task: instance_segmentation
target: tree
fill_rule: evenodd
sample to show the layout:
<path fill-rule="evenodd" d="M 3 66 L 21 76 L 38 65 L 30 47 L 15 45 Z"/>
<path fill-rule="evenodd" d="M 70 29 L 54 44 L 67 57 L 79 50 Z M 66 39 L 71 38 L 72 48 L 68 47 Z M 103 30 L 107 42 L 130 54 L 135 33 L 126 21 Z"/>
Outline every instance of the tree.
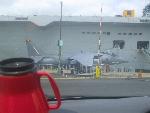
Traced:
<path fill-rule="evenodd" d="M 150 17 L 150 2 L 148 5 L 147 4 L 143 10 L 143 16 L 147 16 Z"/>

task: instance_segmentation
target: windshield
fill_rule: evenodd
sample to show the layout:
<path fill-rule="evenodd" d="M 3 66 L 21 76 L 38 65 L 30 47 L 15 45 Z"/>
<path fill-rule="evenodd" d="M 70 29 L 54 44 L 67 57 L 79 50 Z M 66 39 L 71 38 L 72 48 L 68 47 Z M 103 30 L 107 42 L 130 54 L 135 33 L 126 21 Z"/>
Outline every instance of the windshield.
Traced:
<path fill-rule="evenodd" d="M 150 96 L 150 92 L 149 88 L 150 84 L 150 48 L 149 39 L 150 31 L 149 33 L 150 25 L 150 5 L 148 0 L 142 1 L 138 0 L 128 0 L 124 1 L 114 0 L 64 0 L 60 1 L 50 0 L 44 0 L 40 1 L 32 0 L 13 0 L 9 1 L 2 1 L 0 11 L 1 12 L 0 17 L 0 60 L 17 57 L 28 57 L 34 59 L 38 69 L 51 73 L 59 87 L 62 97 L 109 97 L 120 97 L 143 96 Z M 52 96 L 52 91 L 50 91 L 49 83 L 47 78 L 42 78 L 41 80 L 42 86 L 45 91 L 45 95 Z"/>

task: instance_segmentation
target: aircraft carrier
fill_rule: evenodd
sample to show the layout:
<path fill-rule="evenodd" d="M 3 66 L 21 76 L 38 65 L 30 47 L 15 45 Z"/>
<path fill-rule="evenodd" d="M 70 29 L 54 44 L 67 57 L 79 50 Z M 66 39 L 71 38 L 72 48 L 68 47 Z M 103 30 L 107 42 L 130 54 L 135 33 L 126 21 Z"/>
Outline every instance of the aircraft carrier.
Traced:
<path fill-rule="evenodd" d="M 149 46 L 150 34 L 150 18 L 144 17 L 119 17 L 113 16 L 115 17 L 102 17 L 102 24 L 101 47 L 101 51 L 105 51 L 109 50 L 118 55 L 126 61 L 126 63 L 118 64 L 113 65 L 112 67 L 115 67 L 116 71 L 123 71 L 125 72 L 142 70 L 146 72 L 150 71 L 150 50 Z M 44 54 L 51 55 L 58 55 L 58 41 L 60 37 L 60 16 L 46 16 L 34 15 L 32 16 L 0 16 L 0 59 L 8 58 L 13 57 L 28 57 L 27 48 L 25 42 L 27 40 L 31 40 Z M 62 56 L 66 56 L 73 55 L 80 53 L 88 52 L 93 53 L 97 53 L 98 47 L 98 39 L 100 35 L 100 25 L 99 27 L 100 17 L 98 16 L 63 16 L 62 25 L 62 37 L 63 43 L 62 52 Z"/>

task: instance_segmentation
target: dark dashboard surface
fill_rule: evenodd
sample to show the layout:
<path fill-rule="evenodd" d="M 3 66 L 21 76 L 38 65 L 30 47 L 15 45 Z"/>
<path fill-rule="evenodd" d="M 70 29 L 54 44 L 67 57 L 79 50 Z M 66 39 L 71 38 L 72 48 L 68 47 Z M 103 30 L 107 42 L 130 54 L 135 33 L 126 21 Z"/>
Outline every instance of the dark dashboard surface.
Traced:
<path fill-rule="evenodd" d="M 60 109 L 59 110 L 51 111 L 49 112 L 52 113 L 150 113 L 150 97 L 132 97 L 128 98 L 112 99 L 96 99 L 78 100 L 68 100 L 62 101 L 62 105 Z"/>

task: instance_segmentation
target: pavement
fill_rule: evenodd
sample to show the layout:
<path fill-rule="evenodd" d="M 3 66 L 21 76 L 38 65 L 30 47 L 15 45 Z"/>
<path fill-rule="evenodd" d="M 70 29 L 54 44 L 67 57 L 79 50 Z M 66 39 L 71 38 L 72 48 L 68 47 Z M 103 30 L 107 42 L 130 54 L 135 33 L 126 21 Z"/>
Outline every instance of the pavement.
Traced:
<path fill-rule="evenodd" d="M 136 78 L 130 79 L 109 79 L 102 78 L 98 80 L 92 79 L 56 79 L 56 82 L 58 85 L 62 96 L 93 96 L 106 97 L 110 97 L 127 96 L 150 96 L 150 79 L 145 78 L 139 79 Z M 41 82 L 46 95 L 53 95 L 52 91 L 50 87 L 49 82 L 47 79 L 42 79 Z"/>
<path fill-rule="evenodd" d="M 124 73 L 120 72 L 121 73 L 115 72 L 111 72 L 109 73 L 103 73 L 100 77 L 100 79 L 104 79 L 102 78 L 107 79 L 113 79 L 111 78 L 117 79 L 121 79 L 119 78 L 124 79 L 129 79 L 136 78 L 140 79 L 145 78 L 150 78 L 150 73 L 134 73 L 128 72 L 130 73 L 125 72 L 127 73 L 123 72 Z M 73 79 L 77 80 L 82 79 L 95 79 L 95 76 L 91 74 L 87 73 L 83 74 L 77 75 L 54 75 L 52 76 L 56 79 L 63 79 L 61 80 L 68 79 L 66 80 L 70 79 L 68 80 Z M 45 77 L 41 78 L 44 79 L 48 79 Z"/>

